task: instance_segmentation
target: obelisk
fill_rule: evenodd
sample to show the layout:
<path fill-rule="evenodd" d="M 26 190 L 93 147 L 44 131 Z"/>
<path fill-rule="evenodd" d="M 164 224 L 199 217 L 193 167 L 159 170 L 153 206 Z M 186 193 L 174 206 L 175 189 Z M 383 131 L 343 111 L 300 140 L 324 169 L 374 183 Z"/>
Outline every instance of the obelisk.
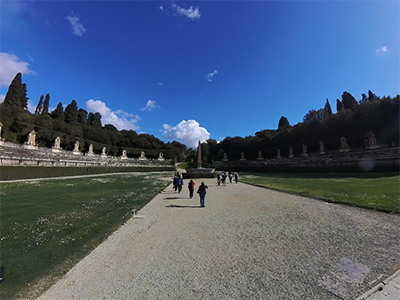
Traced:
<path fill-rule="evenodd" d="M 198 156 L 198 169 L 201 169 L 202 168 L 201 153 L 201 143 L 199 139 L 198 146 L 198 152 L 197 150 Z"/>

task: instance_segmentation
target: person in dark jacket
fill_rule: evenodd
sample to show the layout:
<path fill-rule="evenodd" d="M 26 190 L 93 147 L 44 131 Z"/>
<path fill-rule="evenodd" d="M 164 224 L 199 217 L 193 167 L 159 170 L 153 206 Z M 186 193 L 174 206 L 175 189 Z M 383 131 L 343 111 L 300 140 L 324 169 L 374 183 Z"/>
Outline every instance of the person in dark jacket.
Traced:
<path fill-rule="evenodd" d="M 194 184 L 193 180 L 189 180 L 191 181 L 188 183 L 189 194 L 190 198 L 193 198 L 194 188 L 195 182 Z"/>
<path fill-rule="evenodd" d="M 206 185 L 205 186 L 204 180 L 199 187 L 197 193 L 199 194 L 200 198 L 200 205 L 201 207 L 205 207 L 205 198 L 207 191 L 206 193 L 206 189 L 209 187 Z"/>

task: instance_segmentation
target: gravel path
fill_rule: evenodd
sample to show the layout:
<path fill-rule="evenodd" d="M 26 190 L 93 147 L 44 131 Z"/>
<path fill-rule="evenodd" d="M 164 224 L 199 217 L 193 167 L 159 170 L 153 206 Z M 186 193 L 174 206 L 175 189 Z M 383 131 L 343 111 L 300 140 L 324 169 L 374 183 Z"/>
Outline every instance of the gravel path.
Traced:
<path fill-rule="evenodd" d="M 38 299 L 216 299 L 354 299 L 400 268 L 400 216 L 340 205 L 326 203 L 322 201 L 287 194 L 240 183 L 217 187 L 214 180 L 205 180 L 209 187 L 205 207 L 200 209 L 198 195 L 189 200 L 186 180 L 182 194 L 173 193 L 171 185 L 155 198 L 136 215 L 71 270 L 51 288 Z M 197 188 L 202 180 L 198 179 L 195 183 Z"/>

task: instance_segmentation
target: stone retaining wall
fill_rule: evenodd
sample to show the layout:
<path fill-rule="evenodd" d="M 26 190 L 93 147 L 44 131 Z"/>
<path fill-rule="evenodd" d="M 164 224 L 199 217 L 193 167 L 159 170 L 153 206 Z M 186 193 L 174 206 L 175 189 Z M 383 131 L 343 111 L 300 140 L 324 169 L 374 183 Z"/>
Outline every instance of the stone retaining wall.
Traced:
<path fill-rule="evenodd" d="M 139 158 L 119 157 L 104 155 L 99 155 L 95 154 L 89 155 L 85 155 L 82 153 L 74 153 L 71 151 L 60 150 L 54 151 L 54 149 L 45 148 L 36 146 L 26 147 L 26 145 L 22 145 L 10 143 L 4 143 L 0 147 L 0 166 L 36 166 L 59 167 L 153 167 L 159 167 L 160 169 L 173 166 L 173 160 Z"/>
<path fill-rule="evenodd" d="M 372 150 L 360 149 L 353 149 L 347 152 L 329 151 L 323 154 L 315 153 L 311 153 L 306 156 L 283 157 L 279 158 L 251 160 L 235 160 L 215 161 L 212 166 L 220 170 L 259 168 L 265 169 L 265 171 L 297 171 L 318 170 L 322 171 L 326 170 L 331 171 L 335 170 L 370 171 L 378 170 L 381 171 L 393 171 L 398 172 L 400 164 L 400 147 Z"/>

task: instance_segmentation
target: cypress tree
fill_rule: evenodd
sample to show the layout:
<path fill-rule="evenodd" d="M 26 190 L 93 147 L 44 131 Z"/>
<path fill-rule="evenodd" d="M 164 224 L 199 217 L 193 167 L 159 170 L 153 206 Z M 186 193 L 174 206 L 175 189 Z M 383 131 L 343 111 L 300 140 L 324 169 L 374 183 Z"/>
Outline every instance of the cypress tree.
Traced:
<path fill-rule="evenodd" d="M 65 108 L 64 117 L 65 115 L 65 122 L 70 123 L 77 121 L 78 113 L 77 103 L 75 100 L 71 100 L 73 101 Z"/>
<path fill-rule="evenodd" d="M 27 103 L 28 101 L 26 85 L 22 83 L 22 75 L 21 73 L 17 73 L 10 85 L 4 100 L 4 105 L 7 106 L 14 106 L 18 107 L 22 109 L 27 109 Z"/>
<path fill-rule="evenodd" d="M 35 115 L 37 115 L 42 114 L 43 106 L 43 102 L 44 96 L 42 95 L 41 94 L 38 105 L 37 106 L 35 111 Z"/>
<path fill-rule="evenodd" d="M 342 110 L 343 106 L 341 101 L 338 99 L 337 100 L 337 106 L 336 104 L 337 108 L 337 112 L 340 112 L 338 111 Z"/>
<path fill-rule="evenodd" d="M 48 94 L 46 94 L 46 95 L 43 106 L 42 113 L 44 115 L 48 114 L 49 104 L 50 99 L 50 95 Z"/>
<path fill-rule="evenodd" d="M 328 99 L 326 99 L 326 103 L 324 109 L 324 111 L 327 116 L 331 116 L 332 114 L 332 110 Z"/>

